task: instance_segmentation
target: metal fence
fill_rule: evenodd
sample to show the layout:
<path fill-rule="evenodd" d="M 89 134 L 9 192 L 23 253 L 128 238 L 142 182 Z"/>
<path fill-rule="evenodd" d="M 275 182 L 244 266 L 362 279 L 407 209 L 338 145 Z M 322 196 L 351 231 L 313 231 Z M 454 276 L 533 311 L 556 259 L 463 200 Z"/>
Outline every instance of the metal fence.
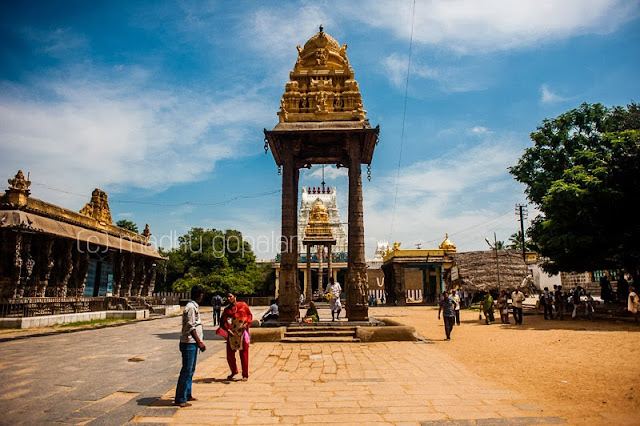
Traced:
<path fill-rule="evenodd" d="M 28 298 L 10 299 L 0 299 L 0 317 L 32 317 L 36 316 L 80 313 L 96 311 L 108 310 L 110 306 L 115 306 L 114 301 L 104 297 L 81 297 L 75 298 L 63 297 L 59 298 L 55 297 L 26 297 Z"/>

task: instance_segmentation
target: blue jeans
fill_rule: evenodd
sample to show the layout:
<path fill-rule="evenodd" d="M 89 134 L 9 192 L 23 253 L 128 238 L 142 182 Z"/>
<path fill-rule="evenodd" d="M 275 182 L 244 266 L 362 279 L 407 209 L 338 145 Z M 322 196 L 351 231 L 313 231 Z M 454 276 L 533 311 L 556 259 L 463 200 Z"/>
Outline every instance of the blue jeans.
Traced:
<path fill-rule="evenodd" d="M 176 389 L 175 402 L 180 403 L 186 402 L 192 395 L 192 380 L 196 365 L 198 349 L 197 345 L 194 343 L 186 343 L 180 342 L 180 350 L 182 354 L 182 365 Z"/>

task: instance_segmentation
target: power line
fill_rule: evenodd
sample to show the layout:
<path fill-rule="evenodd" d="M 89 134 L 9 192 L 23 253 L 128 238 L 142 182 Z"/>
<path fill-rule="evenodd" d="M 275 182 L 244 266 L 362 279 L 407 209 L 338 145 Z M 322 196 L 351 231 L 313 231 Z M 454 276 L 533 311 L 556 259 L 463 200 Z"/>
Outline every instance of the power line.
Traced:
<path fill-rule="evenodd" d="M 148 205 L 162 207 L 177 207 L 191 205 L 201 207 L 211 207 L 222 206 L 238 200 L 256 198 L 276 194 L 281 192 L 281 190 L 272 190 L 253 194 L 241 195 L 215 203 L 206 203 L 190 201 L 186 201 L 177 203 L 160 203 L 147 201 L 133 200 L 128 200 L 110 199 L 109 203 L 131 204 Z M 81 194 L 56 188 L 40 183 L 34 183 L 34 185 L 41 186 L 50 190 L 71 195 L 87 198 L 87 194 Z"/>
<path fill-rule="evenodd" d="M 395 192 L 389 236 L 388 240 L 390 241 L 393 234 L 393 229 L 395 218 L 396 207 L 398 194 L 400 171 L 401 167 L 402 151 L 405 127 L 407 105 L 410 70 L 412 51 L 412 45 L 415 17 L 415 0 L 413 1 L 412 18 L 408 60 L 405 89 L 405 95 L 403 113 L 401 136 L 399 150 L 398 166 Z"/>

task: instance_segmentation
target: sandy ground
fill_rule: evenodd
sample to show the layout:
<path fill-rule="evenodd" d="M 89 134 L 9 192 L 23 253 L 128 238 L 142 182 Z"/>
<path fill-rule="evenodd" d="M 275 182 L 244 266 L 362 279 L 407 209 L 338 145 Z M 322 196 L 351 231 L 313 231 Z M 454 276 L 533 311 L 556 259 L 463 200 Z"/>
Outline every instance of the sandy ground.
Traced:
<path fill-rule="evenodd" d="M 499 382 L 528 396 L 532 400 L 558 412 L 573 424 L 640 424 L 640 327 L 630 323 L 579 320 L 545 321 L 542 315 L 525 313 L 523 325 L 509 325 L 496 324 L 486 325 L 478 319 L 478 311 L 463 310 L 461 314 L 461 326 L 454 327 L 451 341 L 444 341 L 445 334 L 442 322 L 437 319 L 437 308 L 425 306 L 406 307 L 370 307 L 370 315 L 379 318 L 388 317 L 415 328 L 420 335 L 435 342 L 439 349 L 461 362 L 474 373 L 494 382 Z"/>

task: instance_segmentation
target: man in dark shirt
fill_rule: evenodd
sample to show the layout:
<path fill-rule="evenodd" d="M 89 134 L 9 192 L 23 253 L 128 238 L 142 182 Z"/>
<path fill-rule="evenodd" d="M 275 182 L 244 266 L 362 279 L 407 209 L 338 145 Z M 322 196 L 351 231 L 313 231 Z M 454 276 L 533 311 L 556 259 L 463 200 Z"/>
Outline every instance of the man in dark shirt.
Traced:
<path fill-rule="evenodd" d="M 213 326 L 220 326 L 221 308 L 223 303 L 223 299 L 220 295 L 216 293 L 212 298 L 211 303 L 212 303 L 213 311 Z"/>
<path fill-rule="evenodd" d="M 441 312 L 443 312 L 443 317 L 446 336 L 446 340 L 450 340 L 451 332 L 455 322 L 455 307 L 456 303 L 445 290 L 442 294 L 442 298 L 439 304 L 438 320 L 439 318 L 440 320 Z"/>

